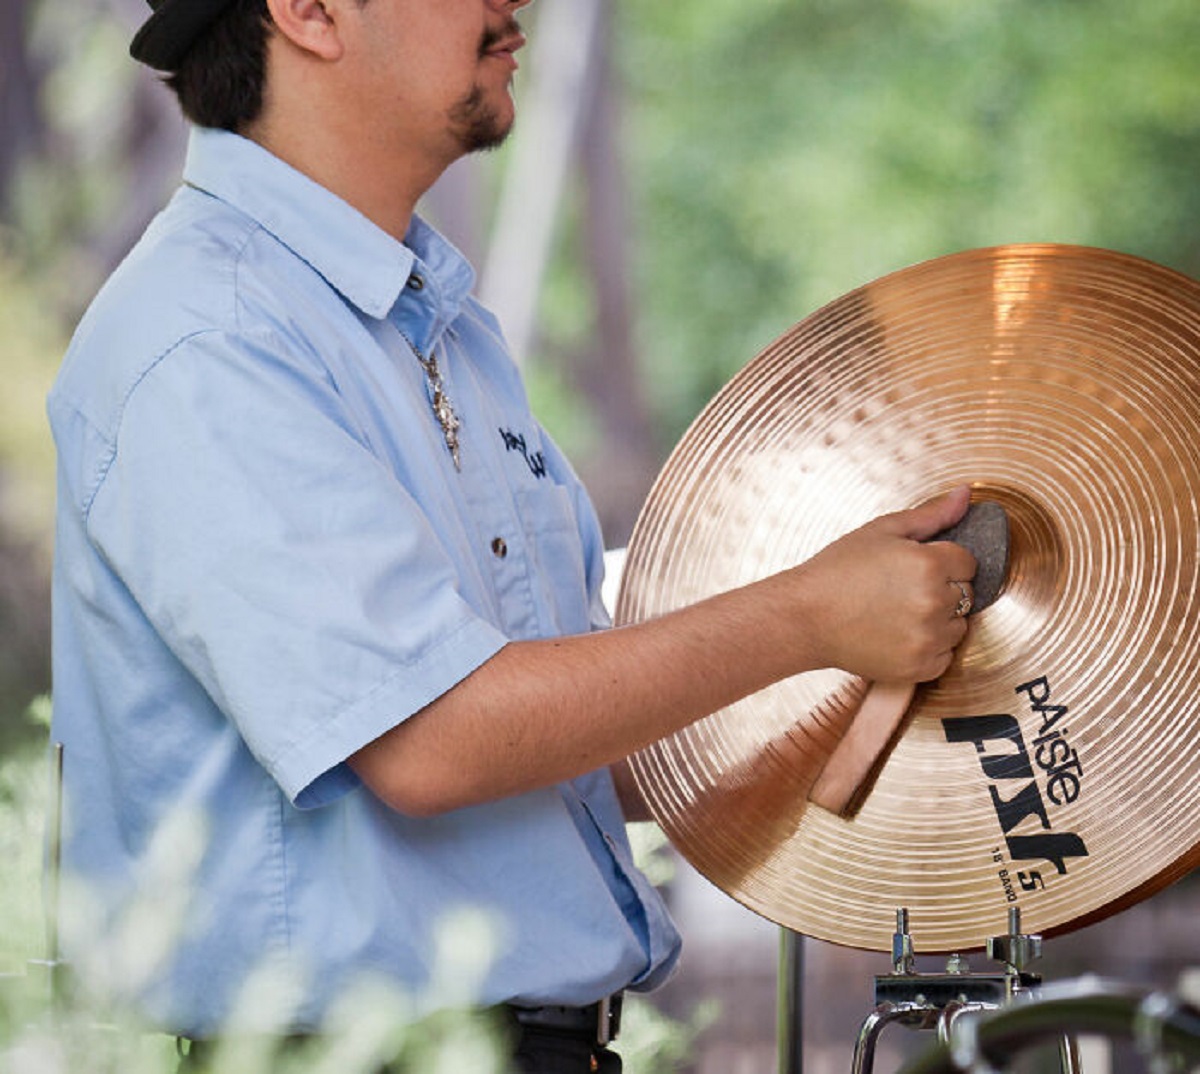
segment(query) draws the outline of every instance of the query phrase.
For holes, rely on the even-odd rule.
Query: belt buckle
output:
[[[620,1030],[623,995],[620,991],[598,1001],[597,1006],[596,1045],[603,1047],[616,1040]]]

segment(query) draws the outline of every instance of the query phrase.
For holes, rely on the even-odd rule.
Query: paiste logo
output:
[[[1083,767],[1067,736],[1067,706],[1052,703],[1050,682],[1044,675],[1015,687],[1015,693],[1026,698],[1032,715],[1041,720],[1031,757],[1017,720],[1011,713],[951,718],[941,721],[948,743],[973,743],[981,766],[1011,861],[1053,864],[1057,875],[1067,875],[1068,859],[1088,856],[1083,838],[1072,832],[1055,831],[1045,800],[1058,807],[1075,801],[1083,790]],[[1030,892],[1045,888],[1045,866],[1017,871],[1016,880],[1023,891]],[[1018,899],[1006,868],[998,870],[1009,902]],[[993,857],[1000,863],[1004,857],[997,852]],[[1038,777],[1045,781],[1045,797]]]

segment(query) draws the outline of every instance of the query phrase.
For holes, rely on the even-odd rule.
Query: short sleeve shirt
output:
[[[604,629],[601,534],[587,498],[566,461],[535,420],[495,319],[472,298],[473,270],[454,248],[417,217],[403,244],[254,143],[223,131],[193,130],[183,185],[82,319],[48,402],[59,458],[59,504],[54,583],[54,736],[64,744],[68,874],[94,892],[109,923],[159,885],[162,832],[196,832],[187,899],[170,956],[132,984],[152,1018],[169,1030],[203,1036],[221,1028],[251,974],[270,964],[303,981],[293,1028],[315,1028],[335,997],[360,975],[380,975],[429,1005],[441,925],[457,910],[481,912],[492,925],[493,949],[475,968],[474,1002],[587,1003],[624,986],[650,987],[666,975],[680,942],[659,897],[633,864],[608,773],[422,820],[394,813],[358,783],[345,758],[444,693],[510,642]],[[458,470],[432,406],[432,385],[419,359],[434,356],[461,427]],[[66,943],[84,946],[66,911]]]

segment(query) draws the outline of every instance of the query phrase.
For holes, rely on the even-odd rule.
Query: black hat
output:
[[[176,70],[187,51],[233,0],[149,0],[154,11],[135,36],[130,47],[130,53],[137,60],[157,70],[166,71]]]

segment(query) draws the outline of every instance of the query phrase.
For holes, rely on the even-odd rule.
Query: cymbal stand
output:
[[[999,972],[972,972],[964,958],[957,954],[950,955],[943,973],[918,973],[907,908],[898,908],[892,948],[892,973],[875,976],[875,1006],[860,1028],[853,1055],[852,1074],[872,1074],[876,1044],[883,1031],[893,1023],[920,1030],[936,1029],[941,1042],[949,1042],[952,1028],[962,1015],[996,1009],[1009,1003],[1016,995],[1040,987],[1041,977],[1024,969],[1042,954],[1042,936],[1021,933],[1019,907],[1009,907],[1007,934],[990,938],[987,943],[988,956],[1004,966]],[[1061,1074],[1080,1074],[1079,1055],[1074,1039],[1064,1037],[1060,1050]],[[973,1074],[994,1074],[990,1067],[973,1064],[963,1068]]]

